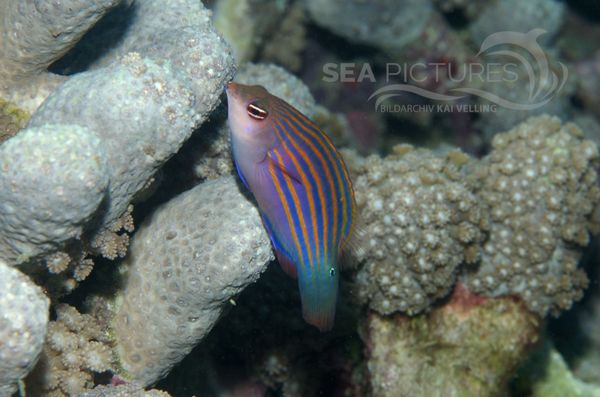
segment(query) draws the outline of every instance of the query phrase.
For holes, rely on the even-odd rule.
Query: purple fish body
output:
[[[340,254],[352,235],[356,211],[356,206],[351,181],[342,158],[326,135],[309,119],[282,99],[272,95],[261,86],[252,86],[230,83],[227,88],[230,127],[232,132],[233,156],[239,176],[255,197],[278,260],[287,273],[298,278],[304,319],[322,331],[331,329],[334,321],[339,281],[339,262]]]

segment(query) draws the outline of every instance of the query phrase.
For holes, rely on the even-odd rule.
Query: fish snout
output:
[[[226,85],[226,92],[229,94],[233,94],[233,93],[237,92],[239,85],[233,82],[234,81],[229,81]]]

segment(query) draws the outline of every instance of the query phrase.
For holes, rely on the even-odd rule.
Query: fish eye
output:
[[[267,118],[268,114],[268,111],[261,107],[255,102],[254,103],[250,103],[247,107],[247,112],[250,117],[257,120],[261,121]]]
[[[330,267],[329,273],[330,277],[334,277],[336,273],[335,269],[332,267],[331,269]]]

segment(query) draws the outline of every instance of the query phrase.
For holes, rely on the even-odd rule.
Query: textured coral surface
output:
[[[483,238],[482,230],[486,225],[482,207],[473,193],[465,183],[462,168],[469,159],[464,153],[455,151],[442,158],[427,150],[416,150],[408,146],[399,146],[394,149],[394,153],[384,159],[374,155],[352,170],[357,176],[354,183],[365,236],[358,259],[364,262],[364,266],[357,276],[361,296],[370,302],[370,307],[383,314],[388,314],[398,311],[410,314],[416,314],[428,308],[432,302],[446,295],[454,285],[458,266],[464,262],[473,263],[478,257],[478,245]]]
[[[104,198],[109,181],[107,173],[108,168],[100,142],[86,127],[61,124],[47,124],[42,126],[28,128],[3,144],[0,148],[0,228],[0,257],[12,264],[18,264],[57,248],[66,240],[81,237],[84,225],[89,221]]]
[[[473,299],[461,295],[467,293],[459,287],[454,296],[444,305],[423,316],[410,318],[401,315],[382,317],[376,314],[369,316],[366,327],[368,366],[371,377],[372,395],[378,397],[391,396],[439,396],[458,395],[467,397],[488,396],[502,396],[506,383],[510,380],[524,353],[537,341],[539,321],[519,303],[508,299],[491,300],[465,305],[465,300]]]
[[[147,385],[158,380],[208,333],[231,298],[237,294],[247,285],[256,280],[269,261],[273,259],[268,240],[256,209],[241,192],[233,176],[220,179],[202,184],[171,201],[156,211],[148,222],[142,226],[133,239],[130,256],[124,265],[125,277],[123,294],[118,299],[114,328],[121,364],[127,375]]]
[[[0,283],[2,290],[0,297],[0,396],[7,397],[17,390],[17,383],[22,380],[33,367],[37,360],[42,348],[48,322],[48,315],[49,301],[40,288],[18,270],[7,266],[4,262],[0,261]]]
[[[582,132],[572,124],[562,125],[557,118],[544,116],[528,120],[507,133],[495,135],[492,153],[483,159],[475,177],[480,181],[476,190],[490,214],[490,234],[483,246],[481,261],[477,271],[467,276],[467,284],[473,291],[493,296],[508,294],[518,294],[524,299],[530,309],[543,315],[551,312],[556,314],[571,307],[572,302],[580,299],[588,283],[586,275],[577,265],[581,257],[581,247],[588,245],[590,232],[598,233],[600,193],[597,182],[598,147],[592,141],[582,140]]]

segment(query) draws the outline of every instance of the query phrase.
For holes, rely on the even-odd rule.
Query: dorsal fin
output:
[[[365,249],[362,242],[366,240],[365,236],[367,234],[365,229],[361,223],[354,225],[351,234],[343,238],[340,244],[337,261],[338,267],[342,270],[347,269],[356,268],[360,259],[364,256]]]

